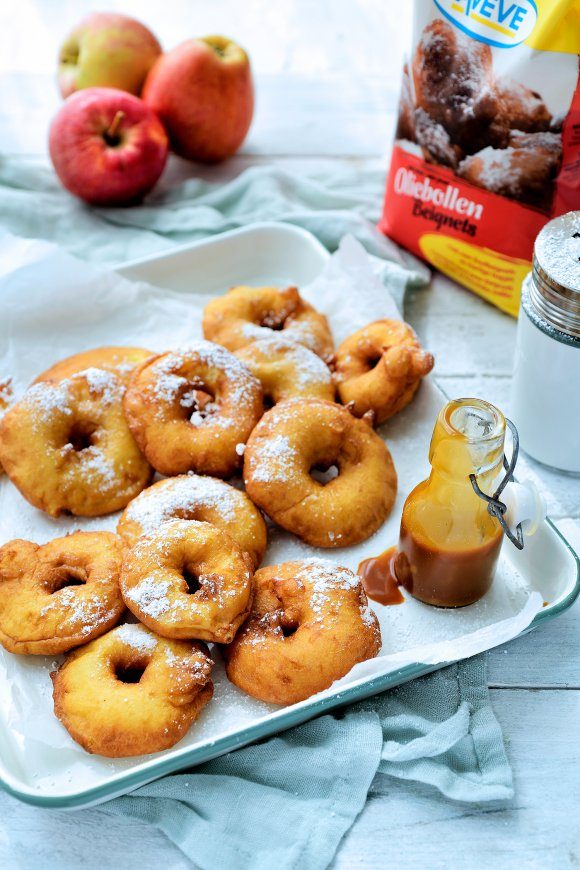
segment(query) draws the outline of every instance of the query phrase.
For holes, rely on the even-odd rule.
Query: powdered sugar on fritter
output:
[[[154,398],[160,402],[173,403],[181,390],[188,385],[187,379],[175,373],[184,363],[183,359],[174,355],[169,355],[156,362],[153,366],[153,370],[155,377],[155,383],[153,389]]]
[[[296,572],[296,580],[309,583],[312,589],[310,601],[310,607],[316,615],[316,620],[322,622],[325,616],[340,606],[340,598],[336,598],[333,593],[340,589],[346,592],[356,591],[360,586],[360,578],[348,569],[334,564],[327,560],[313,557],[302,561],[300,569]],[[367,625],[375,625],[375,616],[362,596],[360,602],[360,611],[363,622]]]
[[[75,399],[74,389],[75,385],[82,381],[86,383],[91,394],[95,394],[100,405],[110,405],[121,401],[124,390],[123,385],[115,375],[102,369],[91,367],[55,384],[48,382],[41,382],[34,384],[24,393],[23,400],[26,406],[32,410],[34,420],[40,423],[47,424],[51,422],[56,414],[73,415]]]
[[[268,327],[261,326],[253,323],[244,323],[241,330],[244,337],[254,340],[266,340],[276,332]]]
[[[306,320],[293,320],[286,330],[287,337],[306,347],[314,352],[318,343],[316,333],[311,323]]]
[[[181,391],[181,400],[183,407],[193,407],[193,412],[189,421],[196,426],[207,424],[222,427],[233,427],[236,421],[224,411],[221,400],[227,393],[227,398],[233,408],[247,405],[255,401],[260,389],[259,383],[244,364],[236,357],[224,348],[209,341],[201,341],[166,355],[152,365],[155,378],[153,394],[156,401],[173,405]],[[204,370],[216,370],[225,376],[226,386],[223,397],[216,397],[214,402],[202,409],[196,407],[195,397],[191,396],[192,389],[204,389]],[[160,408],[161,415],[164,409]]]
[[[115,631],[115,636],[124,643],[141,652],[150,652],[154,650],[158,642],[156,638],[146,630],[142,625],[128,623],[118,627]]]
[[[290,341],[293,341],[306,347],[312,350],[316,348],[317,344],[316,335],[312,327],[311,323],[305,320],[292,320],[283,327],[284,336]],[[278,331],[266,326],[262,326],[252,323],[245,323],[241,329],[243,336],[253,341],[264,341],[272,339],[274,340],[278,339]]]
[[[336,565],[325,559],[314,557],[301,561],[301,566],[295,578],[308,580],[318,592],[327,591],[334,589],[356,589],[360,583],[360,578],[347,568]]]
[[[77,630],[73,623],[81,623],[80,632],[86,636],[96,627],[105,622],[113,616],[113,612],[105,607],[106,603],[101,596],[95,595],[88,597],[86,588],[81,587],[82,591],[71,587],[66,587],[54,594],[50,602],[40,610],[40,616],[44,617],[53,610],[65,609],[65,615],[63,615],[62,622],[72,621],[73,625],[71,630]]]
[[[89,479],[94,481],[99,485],[116,485],[119,479],[114,465],[102,450],[95,445],[91,445],[83,450],[78,454],[82,469]]]
[[[42,382],[32,385],[25,393],[22,400],[24,405],[32,411],[34,421],[45,424],[51,422],[55,414],[59,413],[68,415],[72,415],[71,400],[68,381],[63,381],[57,384]]]
[[[170,609],[171,603],[167,594],[171,586],[170,581],[156,578],[153,576],[148,576],[142,580],[135,586],[125,592],[125,596],[138,607],[140,611],[146,615],[156,618]]]
[[[294,368],[294,379],[297,386],[306,387],[312,384],[331,383],[331,372],[321,358],[303,344],[288,338],[282,338],[277,336],[261,340],[255,343],[255,349],[259,357],[262,353],[265,357],[271,357],[273,362],[276,363],[276,357],[282,356],[281,364],[290,363]]]
[[[238,511],[245,507],[245,496],[234,488],[223,482],[212,478],[191,474],[161,482],[146,490],[131,502],[126,512],[126,517],[140,525],[144,532],[155,531],[161,523],[178,517],[183,519],[191,518],[197,509],[214,509],[225,522],[235,521]]]
[[[261,482],[279,482],[287,480],[291,465],[297,460],[297,452],[286,436],[278,434],[266,440],[261,441],[258,453],[253,453],[250,458],[249,469],[253,480]]]
[[[124,390],[123,386],[117,377],[112,373],[105,370],[94,367],[90,367],[75,375],[74,378],[84,378],[91,392],[96,393],[104,404],[111,404],[115,401],[119,401],[122,397]]]

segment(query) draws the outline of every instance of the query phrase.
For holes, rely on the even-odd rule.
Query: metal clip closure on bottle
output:
[[[519,455],[519,435],[516,427],[510,419],[504,418],[512,436],[512,455],[509,462],[504,454],[503,465],[506,473],[491,496],[482,491],[477,482],[477,475],[473,473],[469,475],[472,486],[476,495],[487,503],[489,514],[498,520],[507,538],[521,551],[524,547],[524,537],[534,534],[540,524],[545,518],[547,513],[545,499],[531,481],[518,483],[512,479]],[[504,500],[499,500],[505,490]]]
[[[430,475],[417,484],[408,496],[403,507],[398,544],[389,564],[392,576],[410,595],[426,604],[442,607],[465,607],[481,599],[491,587],[505,534],[519,549],[523,548],[524,537],[534,532],[545,514],[545,505],[534,487],[514,482],[512,476],[517,462],[519,441],[514,425],[493,405],[477,397],[450,400],[440,411],[435,424],[429,450]],[[512,460],[506,459],[505,436],[508,425],[513,437]]]

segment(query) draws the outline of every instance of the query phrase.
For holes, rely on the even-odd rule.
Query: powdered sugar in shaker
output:
[[[540,462],[561,470],[580,474],[580,211],[574,211],[558,217],[545,225],[535,241],[532,271],[523,282],[516,348],[512,398],[512,417],[518,429],[523,450]]]

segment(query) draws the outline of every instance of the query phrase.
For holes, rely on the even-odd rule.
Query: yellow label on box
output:
[[[504,256],[490,249],[482,247],[453,238],[435,234],[427,234],[420,237],[419,246],[425,259],[449,277],[466,286],[482,297],[513,316],[518,316],[521,286],[524,278],[531,269],[530,261]]]
[[[536,0],[538,15],[537,22],[533,31],[526,41],[526,45],[535,50],[560,52],[572,54],[580,54],[580,0]]]

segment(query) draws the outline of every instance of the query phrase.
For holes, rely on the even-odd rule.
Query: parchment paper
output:
[[[18,396],[41,370],[67,355],[102,345],[137,345],[161,352],[201,337],[200,320],[208,296],[196,291],[194,275],[189,296],[126,280],[114,273],[99,271],[51,245],[8,237],[0,238],[0,378],[11,376]],[[505,543],[493,588],[478,604],[456,611],[433,609],[409,598],[399,606],[373,605],[382,625],[383,647],[378,659],[358,665],[330,691],[414,662],[437,663],[466,657],[504,642],[524,630],[542,606],[542,597],[513,566]],[[88,755],[74,742],[53,715],[49,672],[59,662],[39,657],[17,657],[0,649],[0,723],[5,749],[2,765],[39,790],[64,793],[94,784],[139,763],[142,759],[111,761]],[[428,472],[427,449],[436,414],[445,400],[428,377],[412,405],[379,430],[391,449],[399,477],[399,492],[393,512],[379,532],[357,547],[317,552],[283,531],[272,528],[265,565],[316,554],[355,570],[363,558],[378,554],[397,541],[401,510],[406,495]],[[353,238],[346,238],[320,277],[301,291],[328,317],[337,343],[366,323],[383,316],[400,317],[376,272],[376,265]],[[118,516],[90,519],[71,518],[51,519],[28,504],[4,476],[0,478],[0,544],[18,536],[41,543],[76,529],[115,529]],[[228,683],[216,651],[215,697],[188,734],[172,752],[208,741],[275,713],[279,708],[252,700]]]

